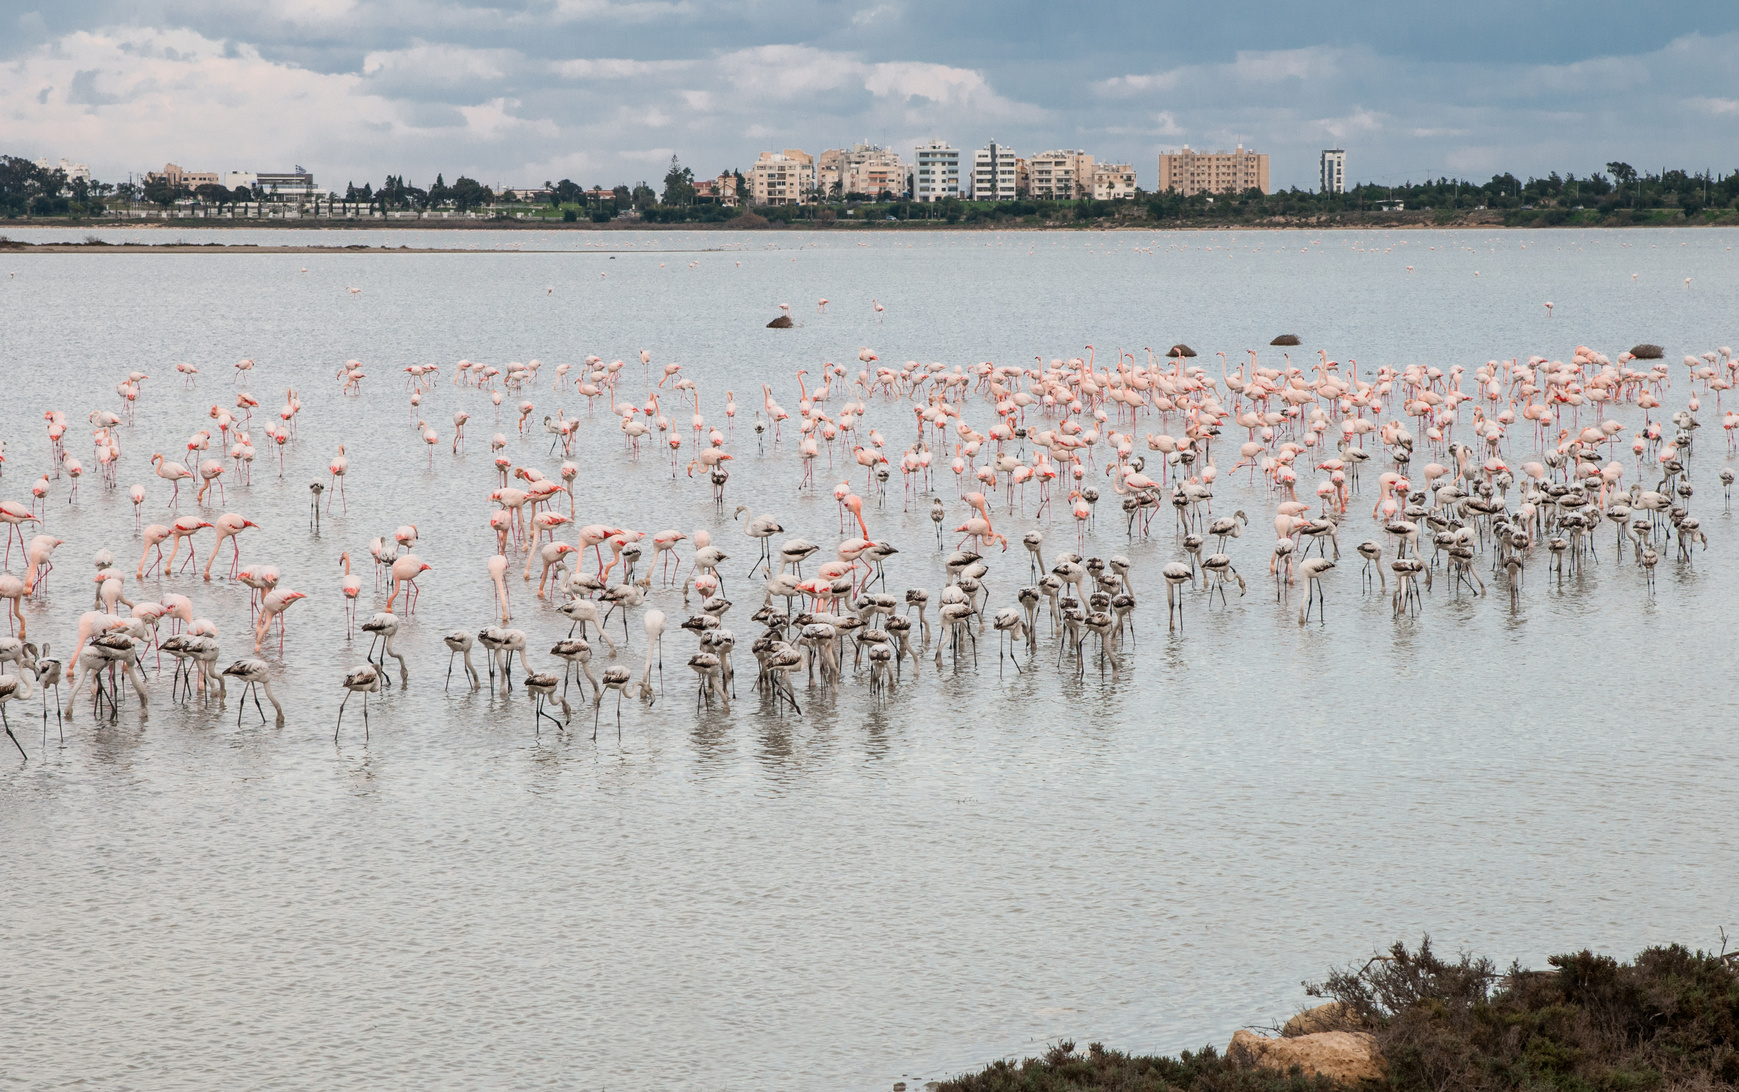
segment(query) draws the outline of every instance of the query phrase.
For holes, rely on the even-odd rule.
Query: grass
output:
[[[1530,971],[1514,965],[1500,975],[1491,961],[1463,953],[1451,960],[1436,955],[1427,936],[1415,950],[1398,943],[1358,968],[1336,969],[1307,992],[1344,1004],[1351,1026],[1372,1032],[1388,1065],[1385,1079],[1367,1083],[1359,1092],[1714,1092],[1739,1088],[1739,953],[1694,952],[1680,945],[1648,948],[1626,963],[1586,950],[1549,959],[1550,970]],[[1084,1054],[1063,1042],[1039,1058],[995,1062],[982,1071],[940,1083],[941,1092],[1161,1092],[1334,1092],[1333,1080],[1247,1067],[1208,1048],[1174,1058],[1122,1054],[1093,1043]]]

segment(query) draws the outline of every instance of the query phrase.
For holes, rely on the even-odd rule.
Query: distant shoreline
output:
[[[1591,229],[1644,228],[1739,228],[1739,211],[1711,210],[1697,220],[1688,220],[1675,210],[1642,210],[1645,217],[1624,222],[1571,220],[1553,225],[1534,210],[1469,210],[1369,211],[1339,214],[1315,220],[1242,221],[1194,219],[1162,222],[1146,218],[1104,218],[1082,221],[948,223],[940,220],[774,220],[742,225],[739,219],[709,222],[655,223],[645,221],[477,220],[428,219],[387,221],[372,219],[231,220],[227,219],[125,220],[76,221],[24,218],[0,222],[0,251],[85,252],[108,250],[134,252],[208,252],[219,249],[264,253],[334,252],[377,253],[478,253],[476,248],[264,245],[207,243],[33,243],[5,239],[5,228],[80,231],[196,232],[242,230],[341,231],[648,232],[985,232],[1067,231],[1072,232],[1218,232],[1241,231],[1312,232],[1340,230],[1543,230],[1555,227]]]
[[[271,244],[186,241],[186,234],[257,226],[273,229],[284,225],[188,224],[127,225],[154,234],[170,228],[184,234],[177,242],[103,241],[37,243],[0,236],[0,254],[232,254],[283,255],[303,254],[352,255],[424,254],[583,254],[609,251],[493,246],[461,247],[349,244]],[[1370,231],[1430,230],[1435,231],[1474,230],[1525,231],[1546,225],[1506,225],[1500,222],[1458,222],[1443,224],[1416,221],[1290,225],[1227,223],[1154,224],[1008,225],[870,224],[844,226],[849,235],[864,232],[981,232],[1018,233],[1067,232],[1189,232],[1196,233]],[[588,226],[582,230],[665,232],[684,231],[720,232],[720,225],[613,224]],[[295,230],[368,231],[400,226],[362,223],[331,222],[294,225]],[[773,225],[748,230],[808,233],[839,231],[842,225],[797,224]],[[1739,228],[1738,218],[1730,223],[1629,224],[1607,226],[1639,228],[1678,227],[1689,229]],[[486,222],[471,224],[410,225],[401,230],[503,230],[501,226]],[[722,253],[724,246],[708,246],[656,251],[660,253]],[[40,222],[22,225],[37,229],[61,225]],[[538,230],[519,223],[505,230]]]
[[[585,253],[581,251],[537,250],[518,248],[455,248],[367,246],[360,245],[308,246],[213,243],[49,243],[37,244],[13,240],[0,241],[0,253],[162,254],[167,253],[202,254],[231,253],[262,254],[518,254]]]

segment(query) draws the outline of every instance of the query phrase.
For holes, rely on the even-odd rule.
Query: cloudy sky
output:
[[[327,188],[402,173],[418,184],[466,173],[492,184],[533,184],[566,176],[586,185],[659,178],[673,151],[700,175],[750,164],[760,148],[833,148],[863,139],[904,149],[936,136],[967,149],[995,138],[1022,153],[1074,146],[1136,167],[1142,186],[1154,184],[1156,152],[1184,145],[1267,150],[1275,186],[1314,187],[1319,148],[1345,146],[1353,179],[1377,181],[1597,170],[1608,160],[1724,171],[1739,167],[1739,5],[1729,0],[1474,0],[1425,6],[1358,0],[1322,5],[1283,0],[967,4],[956,0],[504,0],[6,0],[0,4],[0,152],[82,160],[108,181],[174,161],[189,169],[282,170],[301,163]]]

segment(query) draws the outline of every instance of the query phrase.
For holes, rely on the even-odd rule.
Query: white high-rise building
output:
[[[91,172],[87,165],[80,163],[74,163],[63,157],[58,160],[58,169],[63,171],[68,182],[79,179],[89,182],[91,178]],[[37,167],[46,170],[55,169],[45,156],[35,161]]]
[[[931,203],[960,196],[960,152],[941,141],[933,141],[917,148],[913,181],[913,196],[916,201]]]
[[[1346,154],[1344,149],[1326,149],[1321,152],[1320,169],[1320,193],[1346,193],[1345,166]]]
[[[993,141],[986,147],[975,151],[972,180],[972,196],[974,200],[1014,200],[1017,195],[1017,165],[1014,151]]]

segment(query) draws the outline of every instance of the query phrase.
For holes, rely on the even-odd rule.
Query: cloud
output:
[[[1698,97],[1685,100],[1686,105],[1693,109],[1703,113],[1718,116],[1739,116],[1739,99]]]
[[[109,180],[172,161],[213,170],[309,165],[321,181],[467,173],[495,185],[562,177],[612,186],[641,157],[672,150],[701,175],[749,164],[761,149],[839,147],[869,136],[902,149],[934,137],[968,150],[993,137],[1020,150],[1081,146],[1103,160],[1137,163],[1149,185],[1154,153],[1187,139],[1203,147],[1242,144],[1269,153],[1276,185],[1315,185],[1317,151],[1332,142],[1347,147],[1354,178],[1380,181],[1492,170],[1590,172],[1611,159],[1693,166],[1727,161],[1739,112],[1739,6],[1702,5],[1699,17],[1590,0],[1605,13],[1547,35],[1533,12],[1519,8],[1500,43],[1436,27],[1424,16],[1375,21],[1351,9],[1300,14],[1272,0],[1239,15],[1195,6],[1144,22],[1117,5],[1064,11],[1024,0],[995,20],[945,4],[908,19],[905,0],[493,0],[168,0],[167,5],[124,5],[123,0],[68,0],[8,19],[0,43],[0,115],[7,119],[4,153],[75,157]]]
[[[1169,90],[1181,85],[1185,73],[1181,69],[1163,73],[1141,74],[1129,74],[1099,81],[1092,86],[1101,94],[1118,98],[1143,92]]]
[[[474,49],[454,45],[417,40],[405,49],[372,51],[365,55],[361,69],[373,89],[389,94],[396,89],[427,89],[435,87],[474,86],[481,82],[499,81],[519,58],[513,51],[494,49]]]
[[[1371,111],[1359,107],[1346,117],[1321,119],[1315,123],[1338,142],[1345,142],[1350,135],[1375,133],[1383,128],[1381,116]]]
[[[573,80],[617,80],[638,79],[689,70],[696,64],[691,61],[645,61],[622,58],[577,58],[555,62],[552,70],[562,78]]]
[[[102,92],[96,89],[96,80],[100,73],[98,69],[93,68],[76,71],[69,84],[67,100],[70,104],[94,106],[108,105],[120,102],[119,96]],[[37,97],[39,104],[47,104],[47,89]]]
[[[861,9],[853,13],[851,20],[853,27],[861,28],[879,22],[885,22],[899,18],[902,13],[898,6],[890,4],[881,4],[871,8]]]
[[[335,185],[337,177],[379,178],[382,148],[413,149],[438,141],[462,170],[478,170],[482,150],[517,138],[550,139],[558,132],[547,120],[519,116],[517,100],[499,96],[450,104],[420,97],[394,98],[382,91],[394,85],[423,87],[485,80],[500,69],[501,55],[419,42],[399,51],[370,54],[361,73],[323,73],[263,57],[256,48],[207,39],[191,31],[106,28],[70,33],[12,62],[11,77],[0,89],[0,113],[9,118],[9,141],[17,151],[88,158],[109,180],[174,161],[195,170],[281,170],[294,161],[313,165],[321,185]],[[42,96],[36,89],[45,85],[67,87],[65,96]]]

